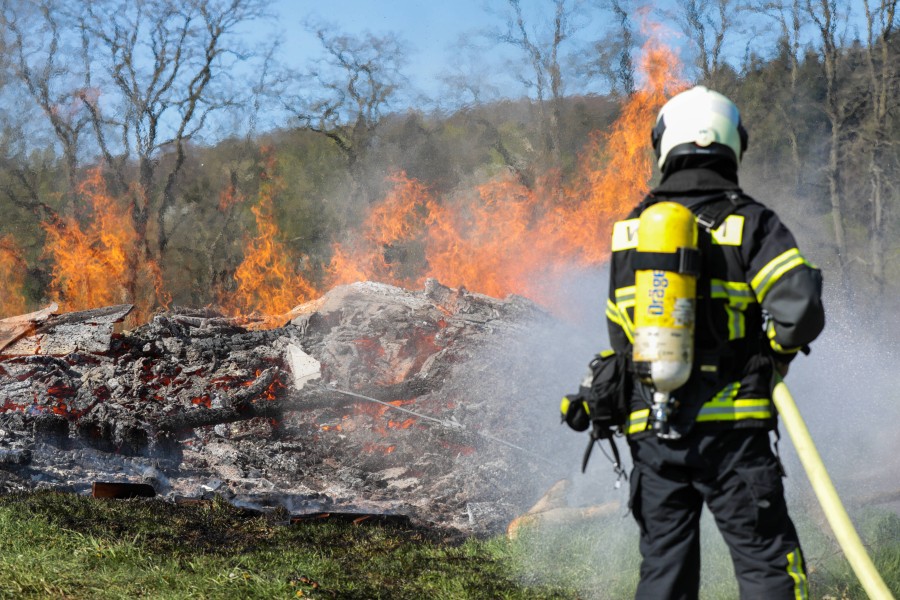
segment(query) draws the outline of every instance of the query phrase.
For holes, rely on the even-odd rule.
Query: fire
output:
[[[410,261],[399,259],[421,241],[428,223],[426,217],[441,210],[423,183],[407,178],[403,172],[390,176],[394,184],[387,196],[371,210],[356,237],[346,244],[336,246],[329,270],[332,277],[332,286],[367,279],[390,282],[407,287],[419,284],[419,272],[411,275],[405,271],[410,267]]]
[[[375,443],[365,443],[362,447],[362,451],[368,454],[382,454],[386,455],[394,452],[396,448],[396,445],[387,445]]]
[[[19,248],[11,236],[0,238],[0,289],[4,290],[0,298],[0,316],[18,315],[26,312],[26,304],[23,292],[27,267]]]
[[[354,407],[354,416],[361,415],[369,416],[373,425],[371,430],[384,436],[388,434],[388,429],[407,429],[416,423],[416,418],[412,417],[406,419],[402,421],[395,421],[386,417],[393,414],[399,414],[399,412],[391,410],[390,406],[371,403],[357,404]],[[415,399],[407,400],[393,400],[388,402],[389,405],[398,407],[410,404],[415,403]],[[349,416],[344,417],[346,420]]]
[[[139,241],[127,208],[108,193],[100,167],[90,171],[77,191],[91,209],[92,218],[85,226],[73,217],[56,218],[42,224],[47,236],[45,254],[53,261],[51,295],[69,309],[80,310],[129,302],[134,303],[137,318],[145,318],[154,307],[153,301],[165,296],[160,294],[162,278],[158,263],[145,257],[138,261]],[[154,294],[144,294],[144,289],[155,289]]]
[[[595,133],[578,158],[575,173],[564,180],[558,173],[544,174],[528,187],[509,174],[448,197],[438,197],[425,184],[399,172],[391,176],[392,187],[384,199],[372,207],[361,226],[349,239],[335,245],[323,284],[329,286],[361,280],[377,280],[409,288],[421,286],[427,277],[498,297],[513,293],[525,295],[547,306],[554,306],[562,278],[573,269],[592,269],[607,260],[611,224],[641,199],[653,172],[653,161],[649,146],[649,130],[657,112],[669,96],[683,88],[677,57],[652,34],[641,59],[642,88],[627,99],[610,131]],[[53,263],[50,291],[67,309],[76,310],[127,302],[136,303],[135,319],[146,318],[158,301],[166,301],[159,264],[147,258],[127,206],[109,195],[99,167],[90,172],[78,191],[92,210],[90,221],[83,223],[69,216],[43,223],[47,236],[46,254]],[[276,324],[275,317],[322,293],[308,278],[307,257],[292,257],[277,226],[275,204],[286,188],[272,148],[263,148],[257,202],[251,209],[256,221],[256,235],[246,239],[243,260],[234,273],[235,290],[218,292],[219,304],[231,315],[259,314],[270,317],[263,325]],[[26,303],[19,297],[25,281],[21,255],[8,238],[0,240],[0,283],[5,289],[0,310],[8,313],[24,313]],[[248,201],[233,179],[219,196],[219,209],[224,213]]]
[[[251,208],[256,220],[257,232],[256,237],[247,240],[243,262],[238,267],[234,276],[237,286],[236,290],[222,294],[222,304],[228,312],[239,315],[254,313],[272,316],[286,313],[298,304],[316,296],[316,290],[298,271],[297,266],[284,244],[280,240],[281,235],[275,220],[274,204],[277,197],[285,188],[285,183],[277,171],[277,160],[271,149],[263,149],[263,166],[257,204]],[[225,207],[234,201],[236,192],[233,190],[220,199],[220,206]]]
[[[611,224],[643,197],[654,168],[648,141],[652,121],[669,96],[686,86],[676,75],[679,63],[673,52],[651,39],[645,47],[641,67],[645,85],[628,99],[610,131],[595,134],[579,158],[577,174],[566,184],[547,176],[530,189],[510,176],[497,179],[452,199],[438,199],[421,183],[400,172],[392,176],[393,187],[385,199],[371,210],[358,237],[336,247],[330,271],[333,284],[371,278],[407,287],[421,286],[427,276],[451,285],[458,285],[498,297],[515,292],[552,306],[556,296],[559,277],[571,268],[590,268],[607,261]]]

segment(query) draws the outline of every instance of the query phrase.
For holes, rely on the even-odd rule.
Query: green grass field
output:
[[[360,599],[627,598],[633,594],[639,560],[635,534],[630,519],[617,516],[569,527],[527,531],[512,543],[501,537],[485,540],[462,540],[427,529],[399,523],[312,521],[289,524],[286,513],[262,515],[241,510],[219,499],[185,507],[160,500],[100,500],[69,494],[43,491],[0,496],[0,598],[333,598]],[[810,567],[813,598],[866,598],[833,542],[817,525],[801,523]],[[895,595],[900,589],[900,517],[893,513],[871,512],[863,517],[859,527],[876,563]],[[704,531],[704,584],[701,598],[735,598],[736,590],[724,546],[714,531]]]

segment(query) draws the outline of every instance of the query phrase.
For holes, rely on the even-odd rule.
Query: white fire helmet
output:
[[[652,143],[661,170],[670,157],[688,155],[718,155],[732,160],[739,167],[742,154],[746,150],[748,136],[741,123],[739,111],[736,105],[724,95],[701,86],[696,86],[671,98],[660,110],[652,135]]]

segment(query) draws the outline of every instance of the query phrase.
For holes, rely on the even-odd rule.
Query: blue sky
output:
[[[444,108],[472,98],[451,98],[454,90],[441,83],[439,76],[455,69],[472,81],[479,79],[492,86],[479,100],[489,100],[499,97],[519,97],[527,93],[516,79],[511,68],[498,57],[514,57],[513,62],[527,68],[523,54],[508,47],[486,44],[481,37],[481,49],[463,51],[457,44],[462,35],[472,35],[490,28],[503,28],[509,9],[508,0],[332,0],[326,2],[306,0],[271,0],[269,10],[275,18],[274,28],[271,21],[257,24],[255,34],[262,40],[272,39],[274,33],[279,34],[284,43],[277,58],[289,67],[302,71],[321,51],[320,44],[304,25],[309,21],[333,24],[340,33],[355,34],[370,32],[377,35],[393,33],[406,43],[408,54],[404,72],[413,91],[400,103],[428,109],[433,105],[422,101],[421,96],[441,101]],[[736,28],[728,33],[725,51],[728,61],[736,65],[742,61],[749,44],[755,52],[768,53],[775,48],[772,38],[774,21],[745,12],[740,15]],[[634,8],[631,18],[637,45],[641,43],[640,24],[643,18],[640,13],[647,13],[647,20],[664,26],[667,31],[666,43],[676,48],[684,62],[690,64],[693,52],[672,16],[676,0],[625,0],[625,4]],[[618,27],[612,15],[597,8],[599,3],[582,0],[590,15],[582,19],[575,41],[596,43],[606,31]],[[520,0],[530,33],[538,36],[549,31],[553,7],[552,0]],[[568,92],[606,92],[605,83],[567,73],[563,76]],[[563,50],[567,54],[579,47],[576,43],[568,43]],[[581,57],[590,57],[583,44],[577,54]],[[693,74],[689,67],[684,74],[689,80]],[[565,55],[560,61],[567,65]],[[648,11],[637,8],[644,5]]]
[[[302,66],[306,58],[318,52],[318,43],[304,28],[303,24],[308,17],[334,24],[346,33],[360,33],[370,31],[375,34],[396,33],[408,44],[410,61],[407,71],[414,85],[427,91],[434,85],[434,80],[452,59],[451,47],[462,34],[482,28],[498,19],[489,15],[485,6],[491,3],[484,0],[455,0],[448,2],[421,0],[331,0],[327,2],[313,2],[306,0],[275,0],[269,9],[278,15],[279,25],[284,34],[284,60],[293,66]]]

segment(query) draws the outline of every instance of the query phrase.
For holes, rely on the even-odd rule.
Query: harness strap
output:
[[[750,197],[735,191],[726,191],[723,198],[721,194],[700,198],[696,202],[685,205],[695,213],[698,224],[708,232],[712,232],[720,226],[728,216],[735,212],[740,207],[754,202]]]
[[[678,248],[677,252],[655,252],[635,251],[632,264],[634,270],[661,270],[696,276],[699,276],[701,272],[702,258],[699,250],[695,248]]]

